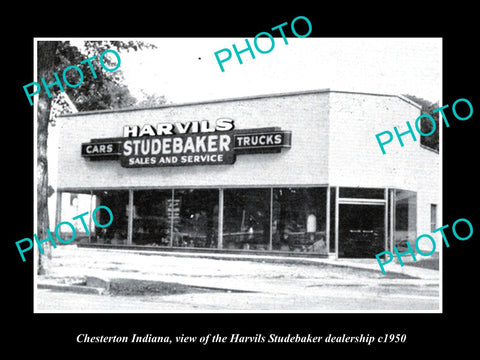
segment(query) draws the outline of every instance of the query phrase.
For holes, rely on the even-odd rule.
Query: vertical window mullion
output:
[[[223,231],[224,211],[224,190],[223,188],[219,188],[219,195],[218,216],[218,240],[217,247],[220,249],[224,248],[223,247]]]
[[[173,212],[174,206],[174,190],[172,187],[171,196],[171,202],[170,221],[170,247],[173,247],[174,226],[174,210]]]

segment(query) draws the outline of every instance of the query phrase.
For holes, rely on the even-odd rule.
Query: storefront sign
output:
[[[278,130],[279,131],[247,132],[240,132],[233,135],[234,141],[234,149],[236,154],[244,154],[264,152],[269,149],[279,149],[283,147],[291,147],[291,132]]]
[[[121,155],[122,142],[118,141],[119,142],[104,142],[92,143],[82,144],[81,152],[82,156],[93,157],[101,157],[107,155],[107,156],[112,155]]]
[[[142,129],[156,129],[152,127],[130,127],[124,133],[136,137],[130,137],[103,139],[95,139],[88,143],[83,143],[81,149],[81,155],[92,160],[120,160],[121,167],[149,167],[234,164],[237,154],[248,154],[280,152],[282,148],[289,148],[291,144],[291,132],[274,128],[269,128],[238,130],[226,130],[233,129],[233,120],[230,127],[218,127],[218,120],[216,128],[203,127],[207,131],[201,132],[202,127],[189,127],[196,130],[189,133],[183,133],[175,134],[171,127],[168,132],[161,132],[161,129],[165,129],[164,124],[159,125],[154,134],[164,133],[168,135],[156,136],[137,136],[142,133]],[[176,124],[175,128],[186,129]]]
[[[182,135],[140,138],[132,139],[131,138],[123,140],[123,152],[120,160],[122,166],[127,167],[158,166],[169,166],[204,164],[230,164],[234,162],[234,158],[231,149],[231,137],[225,134],[217,135],[190,134],[186,135]]]

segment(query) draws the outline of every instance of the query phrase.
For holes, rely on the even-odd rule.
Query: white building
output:
[[[419,234],[427,234],[440,225],[441,203],[440,159],[438,153],[404,135],[405,147],[393,142],[386,147],[387,153],[383,155],[375,137],[377,133],[397,127],[406,130],[405,121],[413,123],[420,114],[420,106],[400,96],[346,92],[326,89],[164,106],[154,108],[76,113],[58,118],[59,136],[57,190],[59,194],[72,193],[93,196],[88,209],[78,209],[79,214],[101,204],[109,207],[114,215],[114,222],[106,229],[91,227],[92,231],[83,241],[95,244],[104,244],[222,249],[226,251],[293,252],[314,256],[374,258],[376,253],[403,247],[406,241],[413,243]],[[71,220],[71,215],[63,213],[60,199],[57,203],[57,222]]]

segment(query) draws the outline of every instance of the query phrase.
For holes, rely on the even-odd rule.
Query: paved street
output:
[[[376,263],[359,261],[354,267],[344,263],[340,266],[329,260],[293,263],[271,262],[260,258],[240,260],[232,257],[208,258],[183,254],[80,248],[73,246],[61,246],[53,251],[52,271],[49,275],[38,279],[38,283],[73,283],[83,281],[87,275],[108,279],[125,279],[173,283],[195,286],[190,291],[169,295],[150,293],[142,295],[83,294],[46,289],[37,290],[37,311],[48,312],[226,312],[249,311],[294,312],[298,311],[313,312],[350,311],[439,310],[438,271],[419,269],[409,269],[400,274],[391,272],[387,277],[374,267]],[[207,292],[196,287],[208,287]]]
[[[118,296],[70,293],[42,289],[37,292],[38,309],[47,312],[191,312],[236,312],[249,311],[294,312],[300,311],[325,312],[369,310],[377,311],[396,310],[427,310],[438,309],[438,297],[426,296],[421,293],[413,295],[403,293],[396,295],[389,294],[376,296],[377,292],[370,289],[352,292],[351,289],[330,288],[325,289],[325,293],[316,295],[310,294],[239,293],[194,293],[177,295],[161,296],[146,295],[140,296]]]

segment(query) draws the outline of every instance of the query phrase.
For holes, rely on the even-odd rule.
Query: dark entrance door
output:
[[[339,258],[375,258],[376,254],[385,250],[385,232],[384,219],[385,209],[384,205],[344,204],[339,204],[339,245],[338,254]]]

